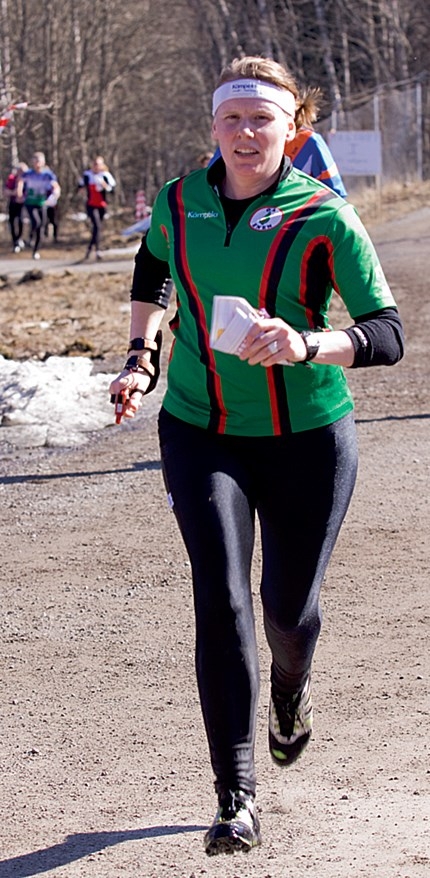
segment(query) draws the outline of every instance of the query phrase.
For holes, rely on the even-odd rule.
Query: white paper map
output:
[[[214,296],[209,342],[212,349],[226,353],[240,355],[241,346],[251,326],[257,319],[261,319],[262,314],[257,312],[244,298],[233,296]],[[278,365],[290,366],[295,365],[283,359]]]
[[[259,316],[255,310],[244,298],[232,296],[214,296],[211,327],[210,332],[210,346],[214,349],[225,353],[238,354],[240,347],[250,328]]]

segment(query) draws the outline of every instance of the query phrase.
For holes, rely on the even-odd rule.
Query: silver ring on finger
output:
[[[278,353],[278,342],[275,340],[269,344],[268,347],[268,351],[273,355]]]

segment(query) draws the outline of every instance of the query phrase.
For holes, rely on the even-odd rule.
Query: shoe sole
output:
[[[311,733],[303,735],[290,745],[284,745],[286,749],[285,750],[281,749],[276,739],[269,738],[269,747],[272,760],[277,766],[284,767],[290,766],[292,764],[299,758],[304,750],[307,746],[311,737]]]
[[[206,848],[206,854],[209,856],[216,856],[221,854],[232,855],[238,852],[249,853],[252,847],[252,846],[237,837],[226,837],[213,840]]]
[[[247,838],[247,833],[242,833],[239,827],[226,824],[218,824],[209,829],[205,836],[204,841],[205,851],[208,856],[214,856],[220,854],[233,854],[237,852],[249,853],[252,848],[261,844],[260,828],[256,826],[254,834]]]
[[[213,838],[205,842],[205,851],[208,856],[215,856],[221,854],[232,855],[238,852],[249,853],[252,848],[261,844],[260,838],[252,843],[235,834],[227,833],[224,835],[218,834]]]

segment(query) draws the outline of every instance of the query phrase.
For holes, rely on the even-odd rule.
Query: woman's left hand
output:
[[[260,364],[265,367],[270,367],[286,361],[290,363],[303,362],[306,358],[307,350],[301,335],[288,324],[279,318],[260,318],[253,326],[246,337],[239,356],[241,360],[247,360],[250,365]]]

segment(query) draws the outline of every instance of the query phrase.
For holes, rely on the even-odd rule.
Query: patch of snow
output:
[[[29,360],[22,362],[11,361],[0,356],[0,443],[5,442],[23,447],[48,446],[67,446],[81,444],[87,441],[86,433],[112,425],[114,421],[113,408],[110,402],[109,385],[114,375],[100,373],[92,374],[93,364],[90,359],[82,357],[50,357],[44,362]]]
[[[105,258],[119,256],[135,255],[138,251],[140,247],[140,242],[137,244],[132,246],[124,247],[118,247],[107,249],[102,251],[102,258]]]
[[[70,219],[77,222],[85,222],[88,218],[88,216],[86,212],[80,211],[81,212],[77,212],[69,214],[68,217]]]

